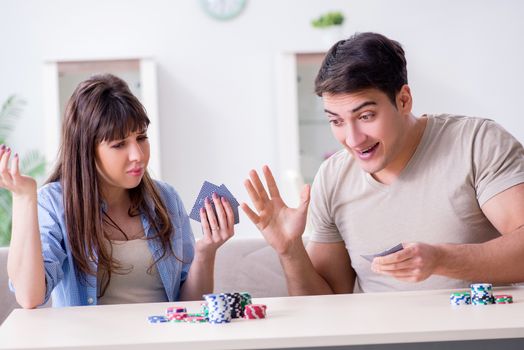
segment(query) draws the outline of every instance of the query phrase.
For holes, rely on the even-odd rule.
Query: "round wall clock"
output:
[[[202,6],[206,13],[212,17],[219,20],[228,20],[237,17],[241,13],[245,6],[247,0],[200,0]]]

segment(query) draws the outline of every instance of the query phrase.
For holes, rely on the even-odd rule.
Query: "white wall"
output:
[[[275,56],[283,50],[315,51],[323,49],[321,34],[309,25],[311,19],[328,10],[341,10],[349,17],[345,30],[347,34],[357,31],[378,31],[401,42],[407,52],[409,77],[414,95],[416,113],[447,112],[490,117],[498,121],[523,142],[524,124],[519,104],[522,93],[524,50],[524,2],[508,0],[435,1],[407,0],[249,0],[244,13],[233,21],[219,22],[207,17],[196,0],[175,1],[161,0],[140,1],[0,0],[0,101],[14,92],[29,101],[11,143],[19,151],[43,147],[42,61],[49,60],[92,59],[155,57],[158,64],[163,179],[177,187],[189,211],[203,179],[225,184],[242,200],[248,200],[242,184],[250,168],[277,164],[274,80]],[[239,235],[253,234],[254,229],[243,214],[237,231]]]

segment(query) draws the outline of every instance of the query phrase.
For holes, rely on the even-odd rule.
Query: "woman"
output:
[[[112,75],[102,75],[93,77],[79,84],[68,103],[63,124],[62,142],[57,165],[49,180],[38,192],[35,180],[19,173],[19,156],[15,154],[9,167],[11,149],[0,145],[0,186],[13,192],[13,211],[12,236],[8,259],[8,275],[18,303],[26,309],[45,304],[52,294],[53,306],[64,306],[201,299],[202,294],[212,292],[215,251],[234,234],[234,218],[232,208],[225,198],[213,197],[214,209],[208,200],[201,211],[203,238],[195,243],[187,214],[177,192],[166,183],[152,180],[147,171],[150,152],[147,131],[149,121],[144,108],[122,80]]]

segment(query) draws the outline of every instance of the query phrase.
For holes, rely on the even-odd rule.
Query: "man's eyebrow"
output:
[[[355,113],[359,110],[367,106],[372,105],[377,105],[377,103],[373,101],[368,101],[364,102],[360,105],[353,109],[351,110],[353,111],[350,112]]]
[[[351,112],[352,114],[357,112],[361,109],[367,106],[372,105],[377,105],[377,103],[373,101],[365,101],[360,105],[351,110]],[[331,115],[339,117],[339,115],[338,114],[327,109],[324,109],[325,112]]]
[[[327,113],[338,117],[339,115],[336,113],[332,112],[327,109],[325,109],[323,110]]]

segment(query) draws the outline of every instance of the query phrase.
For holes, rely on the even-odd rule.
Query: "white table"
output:
[[[451,306],[449,302],[449,290],[300,297],[254,299],[254,303],[265,303],[268,307],[268,318],[260,320],[235,320],[227,325],[176,323],[149,324],[146,318],[150,315],[162,315],[167,307],[175,304],[165,303],[56,308],[29,310],[15,309],[0,327],[0,349],[73,349],[77,348],[88,349],[100,348],[111,349],[250,349],[299,347],[303,348],[326,347],[349,347],[370,344],[418,343],[416,349],[428,342],[435,342],[463,340],[470,341],[489,339],[507,339],[524,349],[524,288],[511,287],[497,290],[495,294],[509,293],[514,296],[515,304],[479,306]],[[175,303],[187,306],[190,312],[199,310],[199,302]]]

